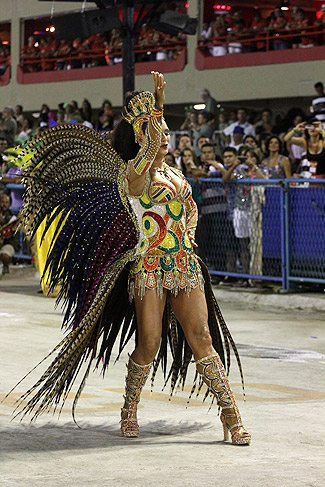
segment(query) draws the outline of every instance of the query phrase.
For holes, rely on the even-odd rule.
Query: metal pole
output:
[[[133,31],[134,23],[134,0],[123,0],[123,29],[124,33],[123,40],[123,99],[126,92],[135,90],[135,81],[134,64],[135,60],[134,55],[134,35]]]
[[[288,234],[289,212],[288,204],[289,206],[288,189],[288,185],[287,181],[284,181],[284,185],[280,189],[280,207],[281,229],[281,267],[282,285],[282,289],[288,291],[289,289],[288,276],[289,272],[288,268],[289,264],[289,247]]]

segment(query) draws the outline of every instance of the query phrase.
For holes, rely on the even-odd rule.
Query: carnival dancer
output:
[[[163,116],[166,83],[162,74],[152,71],[155,95],[144,91],[127,94],[122,118],[108,140],[88,127],[62,125],[49,130],[26,146],[20,158],[25,164],[24,176],[27,187],[22,217],[27,232],[31,238],[46,215],[46,229],[59,214],[60,219],[46,266],[50,290],[59,284],[61,289],[58,298],[67,306],[63,324],[73,328],[50,354],[57,350],[57,355],[41,378],[21,399],[29,401],[21,410],[22,414],[33,413],[35,417],[54,406],[63,405],[83,362],[89,361],[73,404],[73,414],[93,361],[107,368],[114,343],[119,332],[121,337],[119,355],[132,335],[136,331],[136,347],[129,358],[124,403],[121,413],[121,435],[127,437],[138,436],[137,408],[142,390],[151,371],[153,380],[161,362],[164,371],[168,370],[167,342],[171,348],[172,362],[165,380],[171,379],[171,394],[178,384],[184,385],[188,367],[193,355],[201,385],[205,383],[220,407],[225,440],[231,432],[232,444],[243,445],[250,443],[250,434],[244,429],[235,399],[229,384],[224,364],[230,365],[229,346],[233,347],[241,373],[238,352],[213,295],[208,270],[194,253],[197,209],[191,194],[191,187],[181,172],[166,165],[164,158],[168,151],[169,131]],[[225,359],[221,332],[227,353]]]

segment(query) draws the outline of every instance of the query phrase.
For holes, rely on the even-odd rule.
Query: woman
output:
[[[192,172],[193,168],[196,172],[197,168],[197,167],[195,163],[196,158],[193,150],[189,148],[184,148],[180,155],[181,155],[181,169],[183,174],[188,178],[193,177],[193,174]]]
[[[291,178],[291,168],[290,163],[288,158],[281,154],[282,146],[280,138],[276,135],[272,135],[267,139],[265,143],[266,157],[263,161],[262,164],[267,170],[270,179],[276,179]]]
[[[168,151],[169,131],[163,116],[165,82],[162,74],[153,71],[156,100],[150,92],[132,92],[127,97],[122,120],[115,127],[110,144],[93,130],[80,126],[67,126],[62,130],[49,131],[42,149],[40,140],[34,141],[34,153],[27,163],[25,179],[33,178],[27,189],[23,218],[29,234],[35,232],[35,214],[39,220],[49,213],[48,226],[57,215],[61,215],[61,223],[47,264],[51,274],[51,286],[61,283],[60,297],[66,301],[67,307],[64,323],[73,329],[54,350],[58,354],[36,385],[21,398],[30,397],[23,413],[33,412],[35,417],[52,406],[64,402],[83,361],[88,360],[87,369],[75,398],[73,410],[83,388],[93,360],[107,367],[116,337],[120,333],[119,355],[130,337],[136,330],[136,347],[129,359],[124,406],[121,413],[121,435],[127,437],[138,436],[137,407],[142,389],[153,367],[153,378],[161,361],[166,370],[167,360],[167,339],[171,345],[173,361],[168,375],[173,391],[178,380],[184,384],[188,365],[193,353],[198,372],[213,394],[222,410],[221,418],[226,439],[230,430],[233,444],[250,444],[250,436],[244,428],[223,365],[216,348],[223,354],[221,338],[217,324],[218,319],[227,343],[234,345],[210,289],[208,273],[193,251],[197,212],[188,183],[181,173],[165,164],[164,158]],[[49,199],[48,187],[43,178],[56,168],[56,174]],[[73,170],[72,160],[79,164],[79,171]],[[65,155],[63,148],[67,148],[65,164],[60,165]],[[44,162],[44,170],[40,169],[40,157]],[[61,156],[54,158],[56,148]],[[40,388],[31,398],[30,394]],[[203,286],[208,300],[207,306]]]
[[[285,135],[284,140],[293,144],[303,149],[303,152],[306,152],[304,158],[308,160],[310,164],[310,172],[312,177],[317,178],[325,178],[325,147],[324,132],[321,122],[315,119],[311,123],[303,122],[299,123]]]

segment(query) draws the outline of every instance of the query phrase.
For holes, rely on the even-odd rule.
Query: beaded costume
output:
[[[26,187],[20,226],[31,239],[45,219],[45,235],[54,220],[59,219],[49,252],[44,273],[47,277],[50,291],[59,286],[58,302],[62,302],[65,308],[63,324],[69,332],[46,358],[55,355],[51,363],[36,384],[21,397],[28,402],[20,407],[23,414],[32,413],[34,419],[43,412],[62,407],[84,362],[87,366],[73,403],[73,413],[93,362],[98,366],[102,364],[105,372],[109,362],[114,344],[119,334],[119,355],[136,330],[136,317],[133,298],[134,291],[143,296],[147,288],[156,288],[159,295],[165,287],[176,295],[182,288],[188,293],[197,286],[204,288],[209,312],[209,327],[214,347],[225,364],[221,332],[227,354],[227,370],[230,365],[230,344],[234,350],[241,371],[237,350],[214,297],[207,269],[194,253],[188,234],[194,234],[197,218],[197,211],[188,182],[178,171],[164,167],[167,175],[165,184],[151,181],[149,170],[160,146],[162,110],[155,108],[153,94],[144,91],[129,102],[124,118],[133,125],[134,133],[144,136],[144,142],[135,159],[127,163],[117,153],[108,140],[95,131],[82,125],[68,124],[58,125],[33,138],[17,151],[18,161],[24,168],[23,176]],[[192,352],[167,299],[163,320],[161,347],[154,363],[152,381],[161,363],[167,380],[171,377],[171,394],[178,380],[184,385]],[[146,175],[146,184],[142,195],[136,197],[128,194],[128,177],[130,170]],[[173,177],[181,178],[182,184],[178,192],[173,184]],[[168,370],[167,342],[172,354],[172,362]]]

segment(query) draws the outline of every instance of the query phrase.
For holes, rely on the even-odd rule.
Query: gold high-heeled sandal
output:
[[[121,419],[121,427],[120,425],[121,436],[128,437],[137,437],[139,434],[139,427],[137,419],[137,406],[140,400],[140,395],[148,377],[151,369],[152,363],[145,365],[136,364],[129,356],[129,362],[127,366],[128,372],[126,378],[126,383],[124,401],[125,399],[124,405],[121,410],[121,414],[127,413],[126,417]]]
[[[223,427],[224,437],[224,441],[229,441],[229,431],[231,434],[232,444],[239,445],[249,445],[251,441],[251,436],[246,430],[243,426],[241,420],[239,413],[237,414],[225,414],[223,409],[220,417]],[[228,423],[226,418],[235,418],[234,424]]]
[[[217,404],[222,408],[222,412],[220,418],[223,425],[224,435],[224,441],[229,440],[229,430],[232,437],[232,443],[236,445],[249,445],[251,440],[251,435],[243,427],[241,418],[233,393],[230,387],[226,372],[222,363],[218,355],[214,355],[208,356],[196,361],[197,369],[203,380],[217,399]],[[224,411],[228,409],[230,410],[229,415]]]

